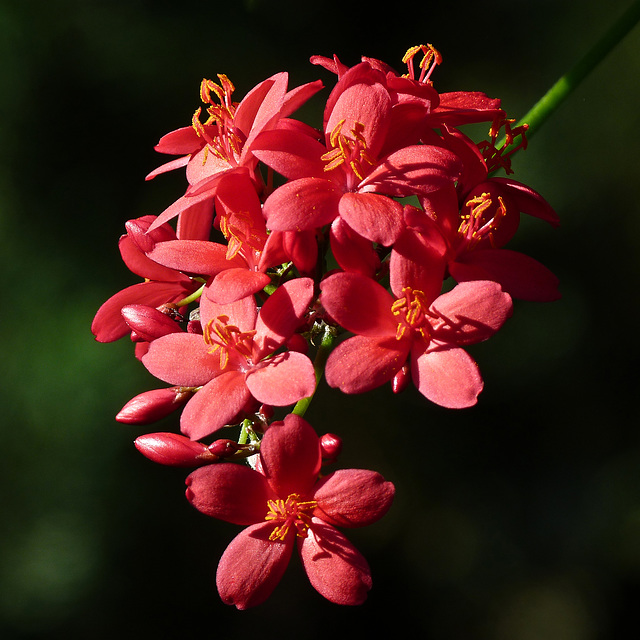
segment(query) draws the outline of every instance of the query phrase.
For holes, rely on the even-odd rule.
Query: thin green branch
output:
[[[555,82],[552,86],[516,125],[528,124],[527,139],[531,137],[551,114],[557,110],[560,105],[567,97],[582,81],[614,48],[634,27],[640,19],[640,0],[636,0],[578,62],[573,68]]]
[[[327,359],[334,346],[336,336],[336,332],[335,328],[329,325],[325,325],[323,335],[314,360],[314,368],[316,379],[316,383],[314,392],[311,396],[299,400],[292,411],[293,414],[303,417],[311,402],[323,374]]]

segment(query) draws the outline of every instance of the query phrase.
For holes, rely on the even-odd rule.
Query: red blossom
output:
[[[448,408],[463,408],[474,405],[483,385],[477,366],[462,346],[485,340],[497,331],[511,314],[512,306],[511,299],[495,282],[479,281],[459,284],[450,292],[438,296],[427,280],[407,287],[396,280],[398,289],[394,296],[376,282],[357,273],[337,273],[325,279],[321,284],[320,302],[333,319],[355,335],[339,344],[329,357],[326,368],[326,378],[329,385],[350,394],[366,392],[392,380],[409,359],[412,379],[419,391],[432,402]]]
[[[381,518],[391,506],[395,488],[377,472],[353,469],[339,470],[317,480],[322,460],[320,440],[311,426],[302,418],[290,413],[285,419],[270,426],[261,442],[259,471],[232,463],[222,463],[197,469],[187,479],[187,499],[199,510],[209,516],[247,527],[228,546],[219,563],[216,580],[220,595],[225,603],[244,609],[258,605],[268,598],[281,578],[296,545],[311,585],[327,599],[337,604],[356,605],[364,601],[372,584],[369,566],[364,558],[335,526],[350,528],[369,525]]]
[[[456,180],[459,174],[459,162],[455,155],[440,146],[415,144],[398,149],[387,155],[380,155],[389,134],[392,102],[383,74],[363,62],[348,70],[339,80],[327,102],[324,119],[324,143],[300,130],[272,130],[255,139],[254,155],[289,180],[268,197],[263,207],[269,229],[284,231],[317,229],[331,222],[339,216],[355,233],[370,241],[390,246],[403,230],[402,206],[394,198],[432,191]]]
[[[203,438],[231,422],[253,399],[274,406],[286,406],[312,394],[315,388],[315,374],[312,363],[306,355],[295,351],[280,351],[282,347],[300,325],[313,297],[313,281],[307,278],[298,278],[280,286],[263,305],[259,313],[252,295],[222,306],[205,297],[201,298],[200,313],[204,334],[174,333],[155,339],[142,359],[144,366],[155,376],[172,385],[191,387],[201,387],[187,403],[181,417],[181,431],[193,439]]]

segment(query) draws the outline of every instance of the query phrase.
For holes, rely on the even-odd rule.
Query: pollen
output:
[[[470,210],[470,212],[461,216],[461,221],[459,226],[458,233],[466,243],[466,249],[474,249],[480,241],[484,239],[488,240],[492,248],[495,248],[494,234],[500,225],[506,214],[506,208],[502,197],[498,196],[498,203],[492,216],[489,213],[493,205],[493,201],[489,193],[484,193],[469,200],[466,205]]]
[[[255,330],[243,332],[236,326],[228,324],[229,320],[228,316],[222,315],[209,321],[203,328],[203,338],[206,344],[211,347],[209,352],[212,354],[219,353],[220,359],[220,368],[224,369],[228,366],[230,357],[232,353],[237,353],[249,362],[251,360],[253,352],[253,338],[256,332]]]
[[[264,247],[266,240],[266,234],[257,229],[253,222],[249,213],[240,211],[229,213],[223,212],[219,213],[220,229],[228,243],[226,259],[231,260],[240,253],[246,257],[246,251],[260,253]]]
[[[403,287],[403,297],[399,298],[392,304],[391,309],[392,313],[399,318],[396,334],[396,339],[399,340],[405,337],[409,331],[414,331],[424,339],[428,341],[430,339],[429,322],[427,316],[429,315],[428,306],[424,292],[407,287]]]
[[[232,100],[232,94],[235,90],[234,86],[225,74],[218,74],[220,85],[208,79],[203,79],[200,86],[200,98],[206,106],[207,120],[201,123],[202,106],[197,109],[192,118],[192,126],[198,136],[204,139],[207,144],[205,151],[205,162],[209,151],[219,158],[234,164],[240,154],[244,140],[234,124],[235,112],[238,104]],[[213,127],[213,132],[208,133],[205,127]]]
[[[342,165],[348,166],[357,178],[362,181],[368,172],[364,167],[364,163],[371,166],[376,163],[369,155],[367,151],[367,143],[364,134],[364,124],[360,122],[355,122],[350,136],[341,132],[345,121],[343,118],[334,128],[328,138],[332,149],[323,155],[322,160],[326,163],[323,171],[331,171]]]
[[[278,525],[274,528],[269,537],[271,541],[279,540],[283,542],[293,526],[296,530],[297,537],[306,537],[308,529],[311,523],[312,513],[317,505],[317,501],[303,501],[298,494],[294,493],[288,496],[285,500],[280,499],[267,501],[268,512],[264,519],[267,521],[272,521]]]
[[[431,44],[425,45],[417,45],[409,48],[403,57],[402,62],[407,65],[408,73],[403,76],[412,80],[416,80],[421,83],[426,84],[431,84],[430,77],[436,67],[442,63],[442,56],[438,50]],[[418,66],[421,70],[419,78],[415,78],[414,57],[422,52],[423,56]]]

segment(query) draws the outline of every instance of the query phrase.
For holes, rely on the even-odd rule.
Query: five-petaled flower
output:
[[[393,501],[394,487],[377,472],[353,469],[337,470],[318,480],[321,462],[320,440],[311,426],[297,415],[289,414],[283,421],[271,424],[262,440],[257,470],[233,463],[221,463],[199,468],[187,478],[187,499],[200,511],[210,516],[247,527],[229,545],[219,563],[216,582],[222,600],[243,610],[265,601],[280,580],[296,545],[311,585],[324,597],[337,604],[354,605],[363,603],[372,584],[369,566],[365,559],[336,527],[354,528],[372,524],[386,513]]]
[[[279,351],[301,323],[313,295],[313,282],[307,278],[298,278],[280,286],[259,311],[252,295],[224,306],[213,303],[203,296],[200,307],[203,334],[182,332],[169,334],[153,341],[142,360],[147,369],[158,378],[172,385],[188,387],[201,387],[187,403],[181,417],[181,431],[194,440],[204,438],[232,421],[253,400],[275,406],[288,406],[313,393],[316,381],[312,363],[306,355],[293,351]]]

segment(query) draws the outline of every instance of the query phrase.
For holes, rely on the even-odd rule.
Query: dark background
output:
[[[637,401],[639,109],[640,33],[634,30],[533,137],[529,149],[515,159],[515,177],[541,192],[557,210],[563,223],[557,231],[537,220],[525,220],[513,247],[532,254],[560,276],[563,299],[553,304],[517,303],[514,316],[496,337],[474,349],[487,385],[476,408],[460,412],[442,411],[411,390],[398,397],[385,388],[364,397],[344,397],[323,387],[306,416],[318,430],[339,432],[346,446],[339,465],[377,469],[397,485],[397,500],[387,517],[372,527],[347,533],[371,562],[375,585],[363,607],[343,608],[326,603],[309,585],[297,561],[266,605],[241,613],[220,603],[213,580],[217,559],[238,529],[196,513],[183,498],[185,472],[152,464],[136,452],[131,441],[143,431],[115,423],[114,416],[129,398],[155,384],[132,354],[131,343],[97,344],[88,330],[95,311],[114,292],[138,280],[121,264],[116,244],[126,219],[161,211],[184,191],[181,171],[146,184],[142,178],[165,159],[152,150],[160,135],[191,122],[201,78],[225,72],[236,85],[238,99],[259,81],[281,70],[290,71],[292,86],[321,77],[329,87],[333,77],[307,62],[311,54],[336,55],[350,65],[366,54],[397,66],[409,45],[430,41],[445,57],[433,77],[438,90],[480,90],[501,99],[509,114],[518,119],[629,5],[627,1],[518,0],[371,4],[343,2],[184,2],[140,0],[0,0],[0,254],[3,291],[0,356],[2,419],[0,438],[0,636],[9,640],[171,637],[346,637],[391,628],[435,640],[605,640],[637,637],[640,590],[640,438],[632,409]],[[319,126],[321,97],[298,116]],[[169,419],[156,430],[175,429]]]

